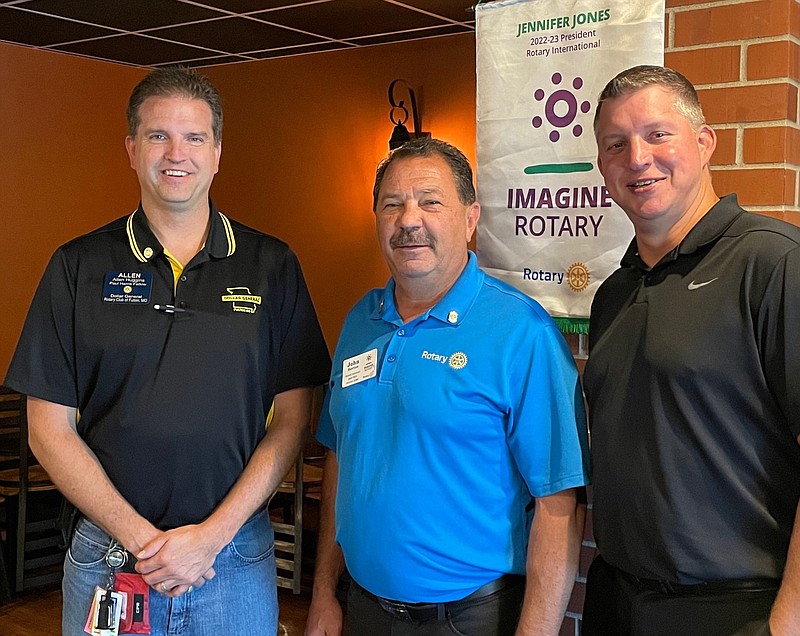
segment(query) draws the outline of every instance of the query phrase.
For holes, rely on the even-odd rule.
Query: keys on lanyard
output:
[[[117,571],[124,567],[128,559],[128,554],[115,540],[110,547],[105,556],[105,562],[108,568],[108,578],[106,586],[105,593],[99,603],[97,618],[96,629],[101,630],[116,630],[119,620],[119,614],[116,610],[118,599],[113,595],[116,575]]]
[[[108,581],[106,586],[106,590],[113,591],[114,587],[114,583],[117,571],[122,569],[128,563],[128,552],[120,545],[114,541],[107,552],[105,558],[105,562],[109,570]]]
[[[124,548],[114,540],[106,551],[104,560],[108,569],[108,575],[105,588],[98,585],[95,590],[91,607],[84,631],[94,636],[118,636],[121,616],[123,611],[124,596],[114,589],[117,572],[125,566],[128,560],[128,555]]]

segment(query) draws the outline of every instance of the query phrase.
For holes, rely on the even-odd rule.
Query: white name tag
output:
[[[343,361],[342,378],[342,388],[358,383],[376,376],[377,348],[355,356],[354,356]]]

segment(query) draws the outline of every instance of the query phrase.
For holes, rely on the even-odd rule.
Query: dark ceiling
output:
[[[151,67],[178,63],[197,67],[303,54],[474,32],[473,0],[16,0],[0,2],[0,41],[136,66]]]

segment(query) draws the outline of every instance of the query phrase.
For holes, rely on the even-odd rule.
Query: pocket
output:
[[[513,636],[516,632],[516,628],[519,618],[525,590],[524,580],[520,580],[461,608],[448,610],[448,629],[456,636]]]
[[[73,539],[67,554],[67,558],[75,567],[86,570],[95,568],[99,565],[105,568],[105,556],[109,546],[99,543],[87,536],[79,529],[74,532]]]
[[[274,542],[271,527],[268,522],[259,519],[250,522],[244,526],[229,544],[230,552],[240,564],[247,565],[260,562],[274,556]]]
[[[450,632],[456,636],[468,636],[459,630],[453,622],[453,617],[448,615],[448,628]]]
[[[498,619],[495,615],[495,608],[492,604],[493,594],[467,607],[456,610],[448,610],[447,619],[449,631],[456,636],[473,636],[477,634],[495,634],[492,628],[496,628]]]

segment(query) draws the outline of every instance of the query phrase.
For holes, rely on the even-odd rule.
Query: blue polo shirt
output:
[[[506,284],[481,272],[471,252],[466,268],[448,294],[428,312],[404,325],[394,305],[394,282],[368,293],[348,314],[335,355],[332,376],[318,432],[319,441],[337,452],[339,476],[336,510],[336,535],[352,577],[364,588],[380,596],[408,602],[440,602],[459,599],[506,573],[523,574],[531,516],[531,499],[588,483],[586,424],[578,375],[570,351],[550,317],[536,302]]]

